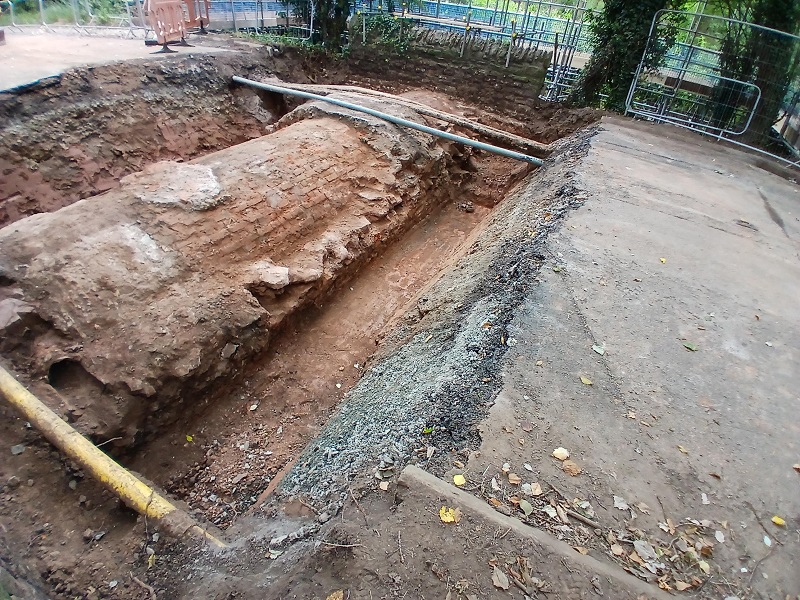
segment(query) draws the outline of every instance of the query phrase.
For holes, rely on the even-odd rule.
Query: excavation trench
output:
[[[261,503],[299,458],[315,451],[313,443],[351,390],[391,377],[371,372],[408,342],[448,345],[434,321],[420,334],[419,323],[432,318],[430,288],[474,251],[473,240],[493,219],[495,208],[532,170],[526,163],[481,152],[320,103],[298,103],[230,86],[230,75],[261,76],[248,57],[182,59],[155,67],[146,63],[78,71],[0,99],[0,109],[20,117],[0,128],[0,141],[8,141],[0,210],[0,355],[39,397],[108,453],[187,504],[194,514],[224,528]],[[40,524],[41,485],[57,491],[46,503],[51,522],[75,524],[60,534],[72,559],[35,559],[56,593],[74,597],[98,578],[86,566],[108,561],[103,545],[82,540],[80,531],[116,528],[122,545],[132,540],[133,519],[69,462],[54,473],[59,457],[22,424],[8,417],[2,425],[4,436],[39,449],[13,458],[23,481],[30,476],[36,487],[17,489],[19,501],[0,524],[9,528],[9,540],[26,539]],[[502,128],[505,118],[440,94],[417,89],[404,95],[411,101],[391,108],[400,116],[469,136],[469,130],[413,112],[413,101]],[[526,124],[563,135],[586,123],[585,114],[556,127],[551,109]],[[490,393],[495,372],[480,373],[481,398]],[[25,146],[15,142],[29,121],[38,124]],[[4,554],[20,556],[28,550],[11,542]],[[405,376],[401,368],[392,377],[400,388]],[[498,278],[518,267],[500,264]],[[518,125],[508,130],[523,136],[530,131]],[[386,112],[386,97],[372,105]],[[295,501],[287,510],[308,511]],[[346,475],[345,463],[330,463]],[[556,134],[536,138],[552,143]]]
[[[302,450],[320,431],[343,398],[371,364],[373,355],[383,355],[385,334],[424,296],[424,288],[467,249],[472,233],[491,212],[490,206],[474,205],[474,212],[466,212],[453,201],[439,207],[354,275],[344,280],[325,302],[293,317],[265,354],[254,358],[234,379],[219,384],[218,390],[209,395],[209,408],[192,419],[169,428],[139,452],[130,464],[152,479],[162,482],[169,493],[187,502],[215,524],[224,527],[273,489]],[[173,475],[164,481],[165,472]],[[193,441],[185,442],[187,433]]]
[[[119,189],[31,221],[24,220],[0,233],[5,258],[2,267],[4,301],[15,314],[4,349],[18,369],[47,382],[44,393],[78,429],[122,458],[126,464],[162,486],[214,523],[224,527],[257,500],[324,423],[326,417],[361,374],[392,324],[415,304],[418,294],[464,249],[469,236],[511,188],[529,172],[530,164],[469,149],[341,108],[316,103],[301,106],[277,123],[268,135],[186,163],[158,162],[123,180]],[[420,118],[408,107],[396,107],[403,118]],[[46,298],[34,291],[47,288]]]

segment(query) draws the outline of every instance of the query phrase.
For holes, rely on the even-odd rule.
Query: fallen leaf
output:
[[[510,484],[515,485],[520,485],[521,481],[522,481],[520,477],[515,473],[509,473],[508,476],[508,480]]]
[[[156,560],[156,555],[151,553],[148,557],[148,569],[149,569],[155,566]]]
[[[269,553],[267,556],[269,559],[274,560],[276,559],[283,554],[283,551],[271,548],[269,549]]]
[[[772,545],[772,541],[768,536],[764,536],[763,540],[764,544],[768,547],[771,547]]]
[[[455,508],[455,509],[442,506],[439,512],[440,519],[444,523],[459,523],[461,516],[461,512],[459,508]]]
[[[503,474],[508,474],[511,468],[510,463],[507,463],[507,462],[503,464],[502,469]]]
[[[684,591],[693,587],[691,584],[678,580],[676,580],[674,586],[675,584],[675,589],[678,591]]]
[[[629,506],[626,501],[622,497],[614,495],[614,507],[621,510],[629,510]]]
[[[716,531],[715,532],[715,539],[720,543],[724,543],[725,541],[725,537],[723,532],[718,530]]]
[[[687,342],[683,342],[683,346],[688,350],[694,352],[698,351],[698,346],[695,344],[691,342],[685,341]]]
[[[543,491],[540,484],[538,482],[534,482],[536,483],[531,484],[531,495],[534,496],[538,496],[542,495]]]
[[[542,360],[538,360],[537,362],[536,360],[535,366],[543,366],[543,362]]]
[[[427,448],[426,455],[427,459],[430,459],[433,455],[436,449],[436,447],[434,446],[430,446]]]
[[[633,545],[637,554],[644,560],[649,562],[652,561],[656,561],[658,558],[655,548],[648,542],[644,540],[634,540]]]
[[[559,460],[563,461],[569,458],[570,454],[568,450],[562,447],[558,447],[553,451],[552,456]]]
[[[572,476],[576,476],[582,472],[580,467],[574,462],[570,460],[567,460],[562,463],[562,470],[566,473]]]
[[[584,376],[580,376],[580,379],[583,384],[588,385],[592,385],[592,381],[586,377]]]
[[[434,431],[434,427],[432,426],[428,427],[425,427],[422,432],[424,435],[428,435],[433,433]]]
[[[623,556],[625,553],[624,548],[619,544],[615,543],[613,544],[612,544],[610,548],[612,553],[616,556]]]
[[[585,547],[579,546],[574,546],[573,548],[578,552],[583,555],[586,555],[590,552]]]
[[[188,434],[184,437],[186,437],[186,441],[190,443],[193,442],[193,438],[194,439],[192,435],[188,435]]]
[[[533,467],[529,463],[525,463],[523,466],[525,469],[531,472],[533,472],[534,471]]]
[[[698,563],[698,567],[703,573],[708,574],[710,573],[710,568],[709,564],[705,561],[699,561]]]
[[[453,464],[455,468],[462,469],[465,467],[464,463],[456,460]]]
[[[344,600],[344,591],[342,590],[337,590],[327,596],[326,600]]]
[[[643,502],[640,502],[634,505],[640,512],[641,512],[646,515],[650,515],[650,507]]]
[[[565,524],[569,524],[570,522],[568,517],[564,508],[557,504],[556,509],[556,513],[560,521]]]
[[[383,481],[379,483],[379,488],[383,491],[388,491],[390,483],[389,481]]]
[[[634,562],[640,565],[644,565],[645,564],[641,557],[640,558],[636,551],[634,551],[629,555],[629,559]]]
[[[527,500],[523,499],[521,499],[519,503],[519,506],[526,516],[530,516],[533,510],[533,506]]]
[[[710,476],[716,479],[721,480],[721,475],[717,473],[713,472],[708,474],[710,475]]]
[[[499,491],[501,488],[496,479],[494,476],[491,480],[491,489],[494,491]]]
[[[488,501],[492,506],[497,507],[503,505],[503,503],[499,500],[493,497],[491,499],[490,497]]]
[[[667,259],[663,257],[661,257],[660,260],[661,263],[664,264],[667,262]]]
[[[778,516],[773,516],[771,520],[775,525],[780,526],[785,526],[786,522],[784,519]]]
[[[595,344],[591,346],[593,351],[594,351],[601,356],[605,354],[605,350],[604,346]]]
[[[706,493],[701,493],[701,501],[703,505],[710,505],[711,503]]]
[[[461,486],[465,485],[466,481],[466,480],[463,474],[457,474],[453,476],[453,481],[455,485],[460,487]]]
[[[526,432],[531,432],[533,428],[532,424],[529,422],[524,422],[521,424],[521,428]]]
[[[549,505],[547,505],[542,508],[542,510],[549,516],[554,519],[558,519],[558,514],[556,510],[553,506]]]
[[[492,578],[492,582],[494,586],[500,589],[508,590],[510,586],[510,583],[508,578],[496,565],[493,570]]]
[[[515,507],[519,507],[520,501],[519,497],[515,496],[511,496],[507,498],[510,503]]]
[[[519,437],[518,442],[521,446],[524,446],[525,442],[525,440],[524,438],[520,438]]]
[[[628,419],[636,420],[637,418],[637,416],[635,412],[633,411],[628,411],[627,415],[626,415]]]
[[[678,445],[677,448],[680,452],[684,454],[688,454],[689,452],[686,448],[681,445]]]

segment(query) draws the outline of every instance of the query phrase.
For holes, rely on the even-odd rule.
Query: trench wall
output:
[[[413,87],[424,80],[426,88],[455,97],[477,101],[484,106],[491,106],[498,113],[510,115],[535,107],[539,103],[538,96],[543,86],[547,68],[551,59],[551,53],[527,48],[513,47],[507,68],[508,44],[469,36],[464,44],[464,35],[421,28],[416,30],[407,55],[401,56],[388,49],[368,42],[364,45],[360,44],[360,32],[351,32],[353,43],[348,60],[351,71],[377,79],[391,79],[397,84]],[[465,51],[461,57],[462,43]]]

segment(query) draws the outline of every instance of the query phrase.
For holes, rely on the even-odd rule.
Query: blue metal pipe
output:
[[[443,131],[362,106],[324,96],[251,80],[234,75],[233,81],[240,84],[249,86],[272,92],[296,96],[308,99],[322,101],[348,109],[364,113],[398,125],[417,130],[425,133],[503,156],[528,162],[536,166],[541,166],[544,161],[535,157]]]

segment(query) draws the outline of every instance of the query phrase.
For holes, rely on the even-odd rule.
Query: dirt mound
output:
[[[426,136],[321,106],[313,112],[321,117],[296,120],[272,134],[187,163],[159,163],[124,179],[119,189],[50,214],[37,216],[0,231],[0,275],[5,282],[3,306],[8,314],[3,351],[34,379],[44,379],[63,396],[64,410],[81,430],[102,442],[119,436],[118,446],[132,444],[141,431],[154,428],[184,411],[184,403],[214,380],[237,371],[253,355],[265,349],[286,318],[304,306],[320,301],[344,272],[352,273],[376,252],[454,192],[467,172],[451,166],[459,151],[447,152]]]
[[[4,148],[0,163],[0,227],[32,214],[53,211],[76,201],[117,187],[120,178],[151,163],[167,159],[189,159],[263,135],[266,124],[278,117],[262,107],[255,93],[243,89],[231,90],[229,77],[253,69],[254,60],[232,53],[215,57],[198,55],[167,62],[144,61],[73,70],[28,86],[0,94],[0,147]]]

